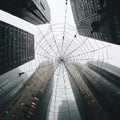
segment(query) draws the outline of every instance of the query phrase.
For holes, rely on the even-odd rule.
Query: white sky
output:
[[[59,23],[64,22],[65,12],[66,4],[65,6],[66,0],[47,0],[49,5],[50,5],[52,20],[51,22],[54,23]],[[67,22],[68,22],[73,25],[74,25],[74,22],[73,17],[71,13],[72,13],[71,8],[69,1],[70,0],[68,0],[68,4],[67,15]]]

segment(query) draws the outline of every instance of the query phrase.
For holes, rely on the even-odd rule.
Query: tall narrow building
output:
[[[79,111],[81,114],[81,116],[82,120],[116,120],[120,119],[119,113],[120,109],[120,88],[119,84],[120,76],[118,73],[119,73],[120,69],[116,67],[106,63],[101,62],[100,61],[98,66],[98,62],[89,62],[89,63],[85,65],[81,65],[74,63],[70,65],[66,66],[66,67],[68,71],[69,77],[73,91]]]
[[[36,25],[43,24],[50,22],[51,19],[50,14],[50,10],[48,4],[46,0],[2,0],[0,4],[0,9],[5,11],[9,13],[25,20],[31,23]]]
[[[120,45],[120,15],[119,0],[70,0],[75,22],[78,30],[79,34],[84,36],[94,38],[99,40],[116,44]]]
[[[9,90],[7,94],[5,94],[6,89],[2,91],[3,96],[0,96],[0,120],[39,120],[45,120],[47,115],[47,109],[50,99],[52,93],[52,89],[53,75],[57,65],[55,67],[54,64],[51,62],[42,62],[30,78],[27,83],[23,83],[23,80],[19,81],[17,85],[15,86],[10,90]],[[21,77],[22,79],[22,73],[20,73]],[[19,87],[22,86],[21,88]]]
[[[61,105],[59,107],[58,117],[57,120],[75,120],[73,119],[77,120],[81,120],[78,110],[76,104],[76,102],[71,100],[63,100]]]
[[[4,22],[0,21],[0,75],[13,69],[17,67],[34,59],[34,35],[31,34],[23,30],[13,26]]]
[[[92,61],[87,63],[88,67],[95,71],[106,78],[106,79],[110,80],[108,81],[120,88],[120,68],[117,67],[108,63],[107,63],[100,61],[94,62],[96,61]]]

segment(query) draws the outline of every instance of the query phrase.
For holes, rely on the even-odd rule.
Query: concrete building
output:
[[[4,22],[0,21],[0,75],[13,69],[21,65],[34,59],[34,35],[31,34],[25,31],[11,25]]]
[[[98,39],[102,41],[108,42],[120,45],[120,15],[119,0],[70,0],[73,13],[75,22],[78,30],[79,34],[84,36],[93,38]]]
[[[56,68],[52,62],[50,66],[50,63],[48,62],[44,63],[42,63],[31,77],[24,85],[23,83],[23,87],[16,92],[17,93],[12,96],[8,98],[10,99],[7,100],[3,98],[1,99],[0,104],[0,116],[1,120],[26,120],[31,119],[35,120],[39,119],[41,120],[45,120],[45,118],[47,115],[47,109],[46,111],[49,102],[52,91],[51,87],[52,83],[52,79],[54,72],[55,68]],[[6,102],[2,101],[4,99]],[[49,67],[48,65],[49,63]],[[37,119],[35,118],[37,117]],[[22,76],[22,73],[21,74]],[[7,103],[7,106],[6,104]],[[39,109],[40,108],[42,109]]]
[[[0,9],[5,11],[9,13],[25,20],[31,23],[36,25],[43,24],[50,22],[51,18],[50,14],[50,10],[48,4],[46,0],[10,0],[12,1],[6,0],[2,0],[0,4]]]
[[[112,82],[111,82],[114,77],[117,76],[120,80],[120,76],[113,73],[114,72],[110,73],[107,71],[107,67],[105,68],[106,70],[107,75],[103,74],[101,74],[105,71],[102,72],[100,66],[99,66],[94,69],[94,64],[98,65],[94,62],[90,62],[92,63],[88,63],[88,65],[81,65],[74,63],[65,67],[67,68],[70,80],[74,95],[76,99],[76,102],[78,106],[79,111],[81,114],[81,118],[84,120],[109,120],[120,119],[119,113],[120,109],[120,94],[119,96],[120,91],[120,87],[119,87]],[[113,71],[118,70],[115,66],[112,66],[108,64],[106,65],[110,68],[112,68],[113,69],[108,71]],[[112,78],[111,73],[113,76],[113,78]],[[118,80],[116,79],[116,81],[120,81]],[[110,79],[110,75],[111,77],[111,79]],[[109,77],[105,77],[108,76],[109,76]],[[120,70],[118,71],[119,72]]]

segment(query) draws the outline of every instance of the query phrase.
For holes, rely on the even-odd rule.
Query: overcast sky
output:
[[[66,3],[65,5],[66,1],[67,0],[47,0],[49,5],[50,5],[52,19],[52,23],[56,23],[57,21],[57,23],[64,22],[65,13]],[[73,17],[71,13],[72,13],[71,10],[69,0],[68,0],[68,4],[67,15],[67,19],[68,21],[67,22],[71,23],[73,26],[74,22]]]

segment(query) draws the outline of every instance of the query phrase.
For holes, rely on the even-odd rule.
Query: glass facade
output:
[[[8,1],[10,0],[2,0],[0,5],[0,9],[12,14],[25,20],[31,23],[36,25],[41,24],[47,23],[50,22],[51,19],[50,14],[50,10],[48,4],[46,0],[24,0],[18,1],[14,0]]]
[[[25,31],[15,27],[11,25],[4,22],[0,21],[0,74],[2,74],[11,70],[25,63],[34,59],[34,36],[31,34]]]
[[[120,77],[118,73],[119,73],[118,68],[109,64],[101,62],[96,62],[92,61],[94,62],[90,62],[86,65],[81,65],[76,63],[68,66],[69,76],[69,80],[70,78],[72,88],[76,99],[77,105],[81,114],[82,119],[95,120],[110,120],[117,119],[119,118],[120,104],[120,97],[118,93],[120,92],[119,85],[119,81]]]
[[[32,119],[37,120],[37,119],[41,120],[45,120],[47,113],[47,105],[48,105],[52,90],[52,78],[54,73],[55,67],[53,63],[47,62],[42,62],[34,73],[30,78],[26,84],[25,82],[21,89],[19,89],[14,97],[10,97],[12,98],[12,101],[7,101],[5,97],[4,99],[7,102],[0,101],[0,103],[2,102],[2,104],[0,104],[0,111],[0,116],[1,120],[25,120]],[[10,102],[10,103],[6,108],[6,104],[7,104]],[[47,91],[48,91],[46,95],[45,92]],[[48,86],[48,90],[46,90],[47,88]],[[5,92],[4,90],[4,94],[5,96]],[[14,93],[13,91],[12,94]],[[37,113],[36,111],[37,109]]]
[[[120,19],[119,15],[120,13],[119,6],[116,4],[119,4],[118,1],[110,0],[101,0],[103,1],[97,0],[71,0],[71,4],[74,17],[75,22],[78,30],[79,34],[85,36],[97,39],[107,42],[113,43],[116,44],[120,44],[120,27],[119,29],[120,23]]]

